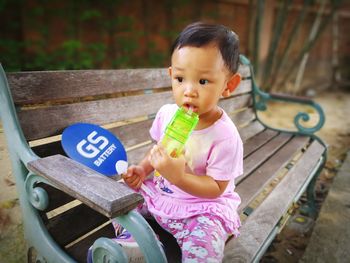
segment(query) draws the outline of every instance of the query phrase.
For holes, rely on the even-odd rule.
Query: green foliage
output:
[[[157,50],[156,45],[155,43],[151,41],[151,42],[148,43],[148,47],[149,53],[147,61],[148,62],[148,66],[152,67],[156,67],[159,66],[159,61],[163,61],[168,57],[168,53],[161,52]]]
[[[8,39],[0,38],[1,63],[2,62],[6,67],[6,68],[11,70],[12,71],[16,71],[21,70],[21,56],[18,55],[22,53],[22,49],[24,45],[24,43],[23,42],[10,39]]]
[[[21,42],[18,47],[13,43],[4,43],[5,46],[9,47],[10,52],[4,57],[9,59],[2,62],[6,67],[7,71],[30,70],[43,70],[66,69],[86,69],[95,68],[102,63],[105,58],[105,52],[106,48],[104,44],[100,43],[96,43],[84,44],[78,40],[70,39],[65,41],[57,48],[51,52],[47,52],[44,47],[45,47],[46,41],[33,41],[25,43],[23,47],[29,47],[34,48],[36,52],[23,54],[23,59],[25,62],[21,64],[20,58],[22,57],[17,55],[21,53],[18,50],[23,46]],[[0,41],[0,46],[1,46],[4,41]]]
[[[80,16],[80,20],[84,22],[87,21],[95,19],[102,18],[102,13],[99,11],[95,9],[90,9],[88,10],[84,10]]]
[[[144,19],[157,22],[157,14],[132,9],[133,7],[142,8],[147,5],[153,5],[148,1],[138,4],[123,0],[102,0],[98,2],[92,0],[60,1],[35,0],[31,1],[15,0],[0,0],[0,16],[4,17],[0,37],[0,59],[7,71],[36,70],[111,68],[151,67],[160,67],[168,64],[170,44],[184,24],[194,20],[187,14],[190,12],[182,12],[185,7],[187,11],[199,7],[186,0],[166,1],[160,4],[164,7],[164,12],[172,12],[171,20],[167,22],[167,27],[156,32],[152,22],[146,24]],[[212,17],[218,17],[214,11],[204,15]],[[154,35],[164,41],[155,41]],[[130,10],[129,14],[123,10]]]
[[[106,47],[103,43],[95,43],[82,45],[84,44],[81,41],[73,39],[63,42],[59,49],[56,50],[52,57],[56,63],[54,67],[58,69],[88,69],[93,68],[104,60]]]

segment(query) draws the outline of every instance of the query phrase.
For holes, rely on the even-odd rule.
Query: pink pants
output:
[[[223,227],[220,219],[216,215],[208,214],[201,214],[193,217],[182,219],[167,219],[157,216],[153,216],[160,226],[173,235],[176,239],[182,251],[182,263],[199,263],[203,262],[208,263],[217,263],[222,262],[225,243],[228,237],[227,233]],[[148,210],[146,204],[142,204],[136,209],[139,213],[146,217],[152,216]],[[112,222],[116,231],[119,227],[119,224]]]
[[[211,262],[222,262],[224,248],[226,239],[227,239],[228,235],[224,229],[220,220],[217,216],[209,214],[204,214],[184,219],[166,219],[156,216],[155,219],[161,226],[175,237],[182,251],[182,262],[188,263]]]

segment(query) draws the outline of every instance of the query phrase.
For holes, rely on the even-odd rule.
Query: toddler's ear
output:
[[[172,66],[168,67],[168,73],[171,78],[172,74],[172,67],[170,67]]]
[[[227,97],[237,88],[241,81],[241,75],[238,73],[237,73],[233,75],[227,83],[227,87],[225,89],[222,94],[223,97]]]

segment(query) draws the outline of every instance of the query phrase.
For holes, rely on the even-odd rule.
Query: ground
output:
[[[350,141],[350,118],[346,115],[350,113],[350,93],[329,91],[318,95],[313,99],[320,104],[325,111],[326,119],[325,125],[321,131],[317,133],[329,146],[329,155],[326,167],[323,171],[317,183],[317,202],[318,208],[320,208],[335,175],[346,153],[349,149]],[[0,125],[0,233],[0,262],[12,263],[13,262],[26,262],[25,249],[25,244],[21,219],[22,218],[14,179],[11,174],[10,161],[8,155],[3,132]],[[297,262],[301,257],[308,243],[312,230],[314,221],[308,217],[299,216],[300,212],[297,208],[288,224],[276,238],[263,258],[262,262]],[[290,124],[296,107],[292,106],[272,104],[269,111],[264,113],[261,117],[275,126],[285,126]],[[312,110],[305,110],[313,115]],[[289,118],[282,117],[282,115],[287,115]],[[300,204],[304,201],[302,197]]]
[[[325,198],[326,198],[328,191],[332,184],[333,179],[336,175],[349,149],[350,141],[350,120],[347,116],[350,112],[350,93],[334,92],[327,92],[316,97],[315,101],[321,105],[326,115],[326,121],[322,130],[316,134],[329,146],[328,151],[328,157],[326,165],[318,179],[316,185],[316,200],[317,212],[319,212]],[[277,236],[263,258],[261,262],[279,262],[296,263],[301,259],[310,239],[316,218],[303,215],[298,207],[293,213],[286,226]],[[294,116],[294,106],[284,107],[280,105],[273,104],[269,112],[265,113],[263,117],[265,121],[278,126],[284,126],[291,123],[290,119],[286,124],[286,119],[272,118],[278,110],[279,115],[284,114]],[[306,200],[305,196],[302,196],[301,200],[297,203],[301,206]]]

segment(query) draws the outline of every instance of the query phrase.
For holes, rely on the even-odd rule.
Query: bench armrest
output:
[[[124,214],[133,209],[139,204],[143,202],[143,197],[123,184],[105,176],[83,165],[78,163],[73,160],[61,155],[55,155],[38,159],[28,163],[28,169],[36,174],[45,178],[49,183],[74,197],[98,212],[110,218],[112,218]]]
[[[294,117],[294,124],[297,130],[297,132],[301,134],[312,135],[323,127],[325,120],[325,116],[323,110],[320,105],[316,103],[312,100],[306,97],[300,97],[289,95],[273,93],[267,93],[262,91],[255,86],[254,93],[254,102],[255,110],[260,111],[265,111],[267,108],[267,101],[278,101],[297,104],[310,106],[318,116],[318,120],[317,123],[311,126],[305,126],[310,119],[310,111],[299,111]]]
[[[267,101],[280,101],[293,103],[302,104],[310,106],[317,112],[318,116],[318,122],[311,127],[306,127],[305,124],[310,120],[310,116],[308,112],[298,112],[294,118],[294,124],[297,129],[298,134],[312,135],[320,129],[321,129],[324,124],[325,120],[325,116],[321,106],[310,99],[305,97],[299,97],[288,95],[273,93],[268,93],[261,90],[256,83],[254,75],[254,71],[251,62],[247,58],[240,54],[240,63],[249,66],[250,70],[253,90],[253,102],[255,111],[265,111],[267,108]],[[269,126],[265,124],[259,119],[264,125],[268,127]],[[283,130],[287,132],[292,132],[287,130]]]
[[[314,103],[313,100],[307,97],[301,96],[296,96],[288,94],[278,93],[270,92],[271,99],[276,100],[284,101],[288,102],[294,102],[304,104],[312,104]]]
[[[323,127],[325,120],[325,116],[323,110],[320,105],[316,103],[312,100],[306,97],[301,97],[283,94],[273,93],[268,93],[263,91],[257,86],[253,76],[252,80],[253,90],[253,99],[254,107],[256,111],[265,111],[267,108],[267,101],[279,101],[296,104],[307,105],[311,107],[315,110],[318,115],[318,122],[314,125],[310,127],[306,127],[305,125],[310,119],[310,113],[305,111],[298,112],[294,118],[294,124],[297,129],[297,133],[301,134],[312,135]]]

